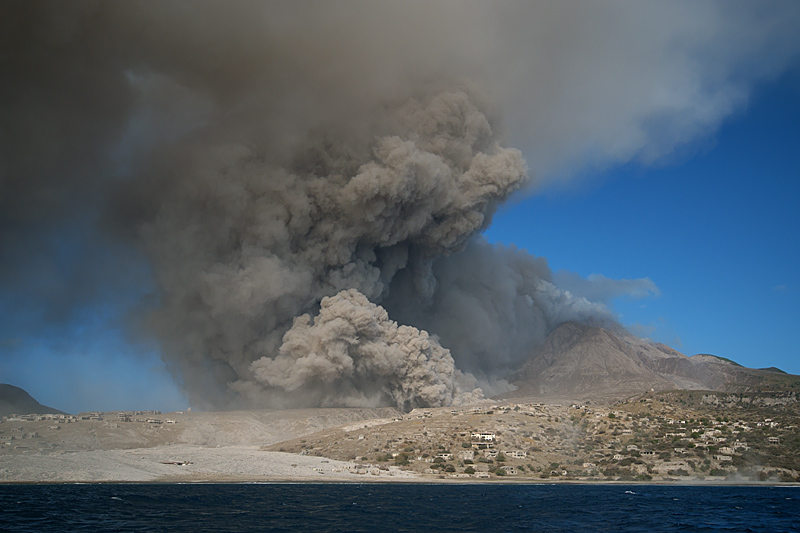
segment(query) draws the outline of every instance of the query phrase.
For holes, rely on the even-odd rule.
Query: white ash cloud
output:
[[[497,11],[504,36],[493,50],[509,60],[493,62],[498,91],[509,110],[507,127],[514,133],[515,145],[523,150],[535,175],[555,186],[595,169],[632,161],[650,164],[668,160],[673,153],[695,152],[697,141],[708,141],[725,119],[746,106],[753,85],[778,76],[788,68],[796,68],[800,47],[800,3],[780,0],[751,3],[639,0],[609,3],[588,0],[556,3],[524,2]]]
[[[0,305],[22,293],[35,296],[16,313],[36,323],[93,305],[123,314],[134,295],[150,290],[136,316],[196,406],[301,405],[304,400],[253,371],[287,355],[282,338],[299,315],[318,316],[322,299],[353,289],[388,311],[390,320],[430,332],[450,352],[457,368],[473,375],[487,393],[504,387],[500,377],[561,321],[609,316],[595,292],[569,293],[550,273],[544,260],[475,240],[498,206],[516,191],[532,186],[527,165],[540,183],[564,178],[587,167],[631,160],[651,161],[713,131],[724,118],[743,105],[752,84],[779,74],[798,55],[798,3],[646,2],[615,3],[367,2],[8,2],[0,5]],[[80,241],[72,255],[63,251],[62,232]],[[358,395],[349,390],[340,401],[353,403]],[[142,272],[152,272],[152,285],[142,281]],[[325,404],[338,402],[332,388]]]

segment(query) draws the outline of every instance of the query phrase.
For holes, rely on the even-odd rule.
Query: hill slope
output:
[[[11,414],[66,414],[61,411],[42,405],[21,388],[7,384],[0,384],[0,416],[7,416]]]
[[[687,389],[737,392],[767,390],[791,390],[800,388],[800,377],[763,370],[749,369],[723,358],[704,354],[688,357],[662,344],[653,343],[636,337],[620,328],[612,330],[601,327],[568,322],[553,331],[520,370],[510,377],[510,381],[519,388],[516,394],[551,397],[610,398],[627,396],[651,390]]]

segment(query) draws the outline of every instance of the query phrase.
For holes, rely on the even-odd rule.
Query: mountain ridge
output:
[[[0,416],[8,416],[14,414],[20,415],[33,414],[67,414],[62,411],[41,404],[31,396],[28,392],[21,388],[10,384],[0,383]]]
[[[650,391],[678,389],[738,392],[773,389],[800,389],[800,377],[785,373],[777,369],[750,369],[723,357],[707,354],[699,354],[689,357],[665,345],[636,337],[620,327],[608,328],[598,325],[566,322],[554,330],[521,368],[509,377],[509,381],[518,388],[512,395],[549,396],[602,399],[619,398]]]

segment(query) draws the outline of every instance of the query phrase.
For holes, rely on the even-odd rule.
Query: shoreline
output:
[[[215,485],[285,485],[289,484],[318,485],[339,484],[343,485],[364,484],[425,485],[515,485],[548,486],[571,485],[658,487],[672,486],[677,487],[706,486],[723,487],[789,487],[800,488],[800,482],[699,480],[686,481],[674,480],[637,481],[573,479],[569,480],[549,479],[513,479],[437,478],[425,477],[406,472],[411,475],[398,476],[390,475],[379,476],[360,474],[353,474],[349,476],[329,476],[324,479],[302,476],[277,476],[266,479],[261,476],[253,476],[229,474],[219,474],[215,476],[205,476],[200,473],[183,477],[165,476],[151,479],[135,480],[0,480],[0,486],[37,485]]]
[[[638,486],[683,487],[701,486],[710,487],[774,487],[800,488],[800,482],[732,482],[728,483],[715,481],[685,483],[625,481],[538,481],[518,480],[514,481],[502,480],[430,480],[426,479],[401,481],[373,479],[355,480],[311,480],[289,479],[259,480],[212,480],[160,480],[138,481],[0,481],[0,486],[19,486],[23,485],[38,486],[73,485],[263,485],[347,485],[370,484],[414,485],[527,485],[533,486],[552,485]]]

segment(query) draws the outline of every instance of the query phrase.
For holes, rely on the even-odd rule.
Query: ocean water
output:
[[[163,532],[294,531],[413,531],[436,530],[577,532],[584,531],[642,532],[663,531],[708,532],[777,532],[800,531],[800,486],[712,486],[505,484],[80,484],[52,485],[0,485],[0,531],[17,532],[144,531]]]

